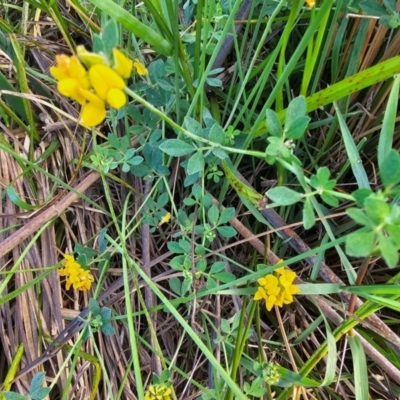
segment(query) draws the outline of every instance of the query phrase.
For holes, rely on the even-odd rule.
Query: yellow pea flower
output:
[[[150,385],[145,395],[145,400],[170,400],[172,392],[170,388],[166,387],[168,386],[164,384],[160,384],[156,385]]]
[[[69,57],[65,55],[56,56],[57,65],[50,68],[50,74],[58,81],[57,90],[63,95],[76,101],[81,105],[85,104],[85,100],[81,93],[81,89],[89,89],[90,87],[87,71],[76,56]]]
[[[115,109],[119,109],[127,104],[127,98],[124,91],[125,87],[125,79],[130,78],[133,67],[133,61],[127,57],[119,49],[113,49],[113,63],[110,65],[107,58],[102,54],[97,54],[86,50],[84,46],[77,46],[77,56],[58,55],[56,58],[57,65],[50,69],[50,73],[58,82],[58,91],[63,95],[76,101],[82,106],[80,122],[83,126],[90,127],[100,124],[106,118],[106,102]]]
[[[257,281],[259,286],[257,291],[254,296],[254,300],[258,301],[260,300],[264,300],[268,311],[272,309],[274,305],[281,307],[285,304],[289,304],[293,302],[293,295],[299,293],[300,289],[295,285],[293,283],[296,277],[296,273],[284,267],[282,267],[275,270],[272,274],[268,274]]]
[[[84,270],[79,263],[75,260],[73,255],[64,254],[64,260],[62,264],[64,268],[58,270],[59,275],[66,277],[66,290],[69,290],[72,285],[74,289],[85,291],[90,289],[91,285],[94,281],[94,277],[91,274],[89,270]]]

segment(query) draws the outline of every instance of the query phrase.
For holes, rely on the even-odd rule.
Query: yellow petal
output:
[[[147,69],[142,63],[137,60],[134,61],[133,65],[137,73],[142,76],[146,76],[148,75],[148,71]]]
[[[72,56],[70,59],[69,68],[69,72],[71,77],[74,78],[81,78],[86,76],[87,72],[84,66],[80,63],[79,59],[76,56]]]
[[[257,300],[261,300],[267,297],[265,290],[261,287],[260,286],[254,296],[254,300],[257,301]]]
[[[267,300],[266,301],[266,307],[268,311],[271,311],[272,308],[275,303],[276,299],[276,296],[272,295],[273,296],[268,296]]]
[[[76,47],[78,58],[89,67],[96,64],[106,64],[107,62],[104,56],[103,55],[87,51],[85,47],[81,45]]]
[[[123,79],[114,71],[110,67],[103,65],[98,64],[91,67],[89,71],[89,78],[92,85],[96,93],[102,100],[106,100],[108,92],[111,88],[119,89],[121,90],[125,87],[125,83]]]
[[[270,274],[265,277],[266,282],[264,285],[265,288],[268,289],[273,289],[277,287],[279,282],[277,278],[274,275]]]
[[[292,285],[287,288],[286,289],[285,291],[293,295],[294,294],[300,293],[300,289],[299,287],[295,285]]]
[[[71,78],[66,78],[68,79],[63,79],[58,82],[57,88],[59,92],[63,95],[72,99],[78,102],[79,104],[84,105],[86,102],[85,98],[82,95],[81,91],[81,87],[78,80]]]
[[[103,101],[103,106],[99,108],[98,104],[88,103],[82,107],[81,115],[80,120],[81,124],[86,127],[92,127],[100,124],[105,119],[106,115],[105,105]]]
[[[261,278],[257,280],[257,281],[260,286],[265,286],[267,282],[265,278]]]
[[[113,108],[118,109],[119,109],[125,105],[127,101],[125,93],[122,90],[113,88],[108,91],[107,97],[107,101]]]
[[[121,76],[126,79],[130,77],[132,72],[133,62],[132,60],[127,57],[119,50],[115,48],[113,49],[114,63],[114,70]]]

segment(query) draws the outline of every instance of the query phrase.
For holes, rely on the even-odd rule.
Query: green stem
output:
[[[213,148],[218,148],[230,153],[242,154],[264,159],[265,155],[264,152],[244,150],[223,146],[196,135],[188,131],[182,127],[166,115],[133,91],[126,87],[125,92],[135,100],[151,111],[155,114],[166,123],[179,132],[190,138],[194,140],[205,144]]]

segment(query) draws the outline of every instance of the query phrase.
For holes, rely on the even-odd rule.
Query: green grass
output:
[[[399,23],[393,0],[381,5],[369,0],[360,5],[369,16],[362,19],[356,2],[323,0],[311,11],[303,1],[225,2],[146,0],[141,3],[105,0],[56,2],[28,1],[0,1],[0,189],[2,197],[0,224],[0,399],[67,399],[144,399],[151,384],[161,385],[171,399],[318,399],[367,398],[392,399],[400,394],[398,255],[400,247],[400,157],[398,153]],[[57,92],[57,83],[49,72],[57,54],[74,54],[77,45],[109,55],[115,46],[148,68],[148,76],[133,75],[127,82],[128,104],[120,110],[108,109],[107,120],[91,130],[78,125],[80,106]],[[254,301],[259,279],[283,265],[296,272],[296,283],[301,289],[293,303],[267,311],[264,302]],[[73,254],[80,265],[94,276],[94,283],[88,292],[65,289],[65,278],[57,274],[65,254]],[[224,49],[236,25],[243,24],[227,54]],[[250,4],[248,17],[238,21],[245,3]],[[214,64],[222,58],[222,69]]]

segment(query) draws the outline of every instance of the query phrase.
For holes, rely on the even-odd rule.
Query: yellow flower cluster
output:
[[[77,46],[77,56],[57,55],[56,57],[57,65],[50,69],[50,73],[58,82],[57,88],[61,94],[78,102],[82,107],[80,121],[84,126],[89,127],[95,126],[101,123],[106,117],[106,103],[118,110],[128,102],[124,90],[125,86],[125,80],[131,76],[132,68],[135,67],[136,71],[141,75],[147,75],[147,69],[137,61],[134,62],[117,49],[113,49],[113,65],[110,66],[107,59],[103,55],[89,52],[82,46]]]
[[[274,305],[281,307],[285,304],[289,304],[293,302],[293,295],[299,293],[300,289],[295,285],[292,284],[296,277],[296,273],[284,267],[282,267],[275,270],[273,274],[269,274],[262,278],[258,279],[259,286],[257,292],[255,293],[254,300],[265,300],[267,310],[270,311]]]
[[[156,385],[150,385],[145,395],[145,400],[170,400],[172,392],[171,389],[164,384],[160,384]]]
[[[64,256],[65,260],[63,262],[63,268],[58,270],[58,273],[62,276],[66,276],[66,289],[69,290],[72,284],[74,289],[85,291],[89,290],[94,279],[89,270],[84,270],[79,263],[75,261],[74,256],[66,254]]]
[[[310,9],[314,8],[316,4],[316,1],[314,0],[305,0],[305,1]]]

